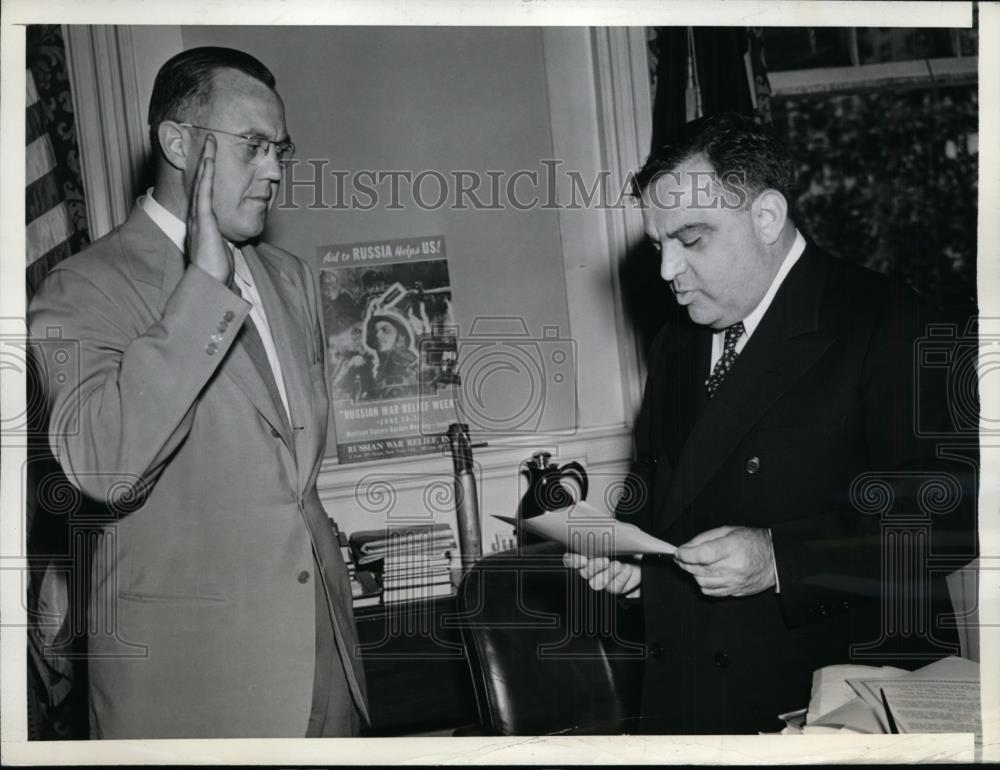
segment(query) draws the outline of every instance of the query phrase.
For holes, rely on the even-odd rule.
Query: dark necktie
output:
[[[275,380],[273,371],[257,326],[248,314],[238,338],[242,343],[258,371],[276,408],[286,436],[291,436],[291,425]],[[232,282],[232,290],[242,298],[246,299],[234,278]]]
[[[709,398],[713,398],[738,356],[736,345],[745,330],[743,322],[741,321],[725,329],[724,349],[721,357],[717,362],[705,384]]]

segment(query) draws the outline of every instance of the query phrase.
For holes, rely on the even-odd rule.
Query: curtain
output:
[[[767,124],[771,123],[770,89],[765,61],[762,30],[727,27],[663,27],[651,30],[648,43],[653,99],[652,147],[657,147],[677,136],[686,122],[700,115],[721,111],[733,110],[753,115]],[[659,275],[659,261],[649,245],[643,242],[626,255],[620,270],[625,305],[643,348],[647,349],[664,323],[681,318],[686,314],[672,301],[664,302],[665,287]]]
[[[764,54],[763,33],[760,28],[722,27],[665,27],[658,30],[654,46],[656,51],[656,88],[654,102],[652,143],[655,147],[671,140],[688,121],[700,116],[725,111],[736,111],[755,116],[764,123],[770,123],[770,91]]]

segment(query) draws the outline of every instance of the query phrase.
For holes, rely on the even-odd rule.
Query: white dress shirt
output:
[[[741,352],[758,326],[787,275],[804,252],[806,245],[805,239],[800,232],[796,229],[796,237],[764,296],[756,307],[743,319],[744,333],[737,342],[736,347],[737,354]],[[713,335],[711,359],[709,369],[709,377],[723,353],[725,336],[725,330],[720,330]]]
[[[250,316],[257,329],[272,371],[273,377],[290,423],[291,417],[280,362],[261,299],[258,293],[249,267],[240,250],[226,240],[226,245],[230,249],[234,259],[234,277],[243,299],[251,304]],[[138,204],[143,210],[177,247],[183,254],[185,250],[186,224],[155,200],[152,194],[153,188],[149,188],[144,196],[139,197]]]

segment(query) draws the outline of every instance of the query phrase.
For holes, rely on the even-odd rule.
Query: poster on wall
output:
[[[442,435],[455,419],[455,390],[458,384],[455,326],[444,236],[430,236],[322,246],[318,249],[319,279],[327,340],[331,399],[338,460],[344,463],[440,451],[448,442]]]

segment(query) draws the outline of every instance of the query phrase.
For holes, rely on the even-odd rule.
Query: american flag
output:
[[[84,247],[89,241],[85,207],[82,197],[82,187],[71,94],[61,31],[59,25],[30,25],[27,34],[26,104],[26,286],[29,299],[53,265]]]

